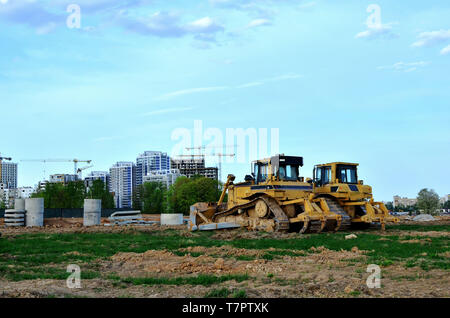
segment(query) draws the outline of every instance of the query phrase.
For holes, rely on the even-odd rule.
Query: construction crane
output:
[[[207,146],[201,145],[203,146],[189,147],[184,148],[189,151],[190,150],[198,150],[200,154],[195,156],[200,156],[205,154],[201,154],[201,150],[210,149],[210,148],[214,149],[212,154],[208,156],[215,156],[219,158],[218,166],[219,174],[219,180],[223,179],[222,178],[222,158],[225,157],[234,157],[235,155],[234,153],[232,154],[215,153],[215,149],[220,148],[234,148],[238,146],[239,145],[233,145],[215,146],[211,145]],[[195,157],[192,154],[191,157]]]
[[[93,161],[92,160],[88,160],[72,159],[24,159],[26,160],[21,160],[21,162],[41,162],[45,163],[50,162],[73,162],[74,164],[74,174],[77,175],[78,173],[78,163],[84,162],[85,163],[89,164]],[[44,171],[44,176],[45,174],[45,169]]]
[[[1,152],[0,155],[0,164],[2,161],[3,160],[11,161],[13,159],[10,157],[2,157]]]
[[[77,169],[78,178],[81,180],[82,178],[82,171],[86,170],[87,169],[91,168],[95,165],[87,165],[89,166],[82,167]]]

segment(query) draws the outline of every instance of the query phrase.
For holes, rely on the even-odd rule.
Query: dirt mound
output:
[[[215,247],[208,247],[198,246],[179,249],[181,252],[206,254],[215,256],[230,257],[248,256],[255,257],[260,257],[265,254],[265,250],[252,250],[240,248],[235,248],[226,244],[225,246]]]
[[[118,253],[111,257],[112,263],[109,267],[111,270],[115,271],[120,275],[127,275],[131,272],[137,276],[145,276],[159,274],[165,274],[182,273],[186,274],[199,273],[203,273],[207,274],[214,273],[231,273],[236,271],[232,261],[228,260],[218,259],[210,256],[202,255],[198,257],[193,257],[189,255],[179,256],[166,250],[149,250],[143,253]]]

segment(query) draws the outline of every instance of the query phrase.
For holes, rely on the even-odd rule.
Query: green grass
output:
[[[450,225],[430,225],[410,224],[401,224],[397,225],[387,225],[386,228],[388,230],[392,230],[411,231],[442,231],[449,232],[450,230]]]
[[[425,270],[436,268],[450,270],[450,260],[441,254],[450,251],[448,237],[421,237],[390,235],[382,236],[388,240],[379,240],[380,236],[372,232],[358,233],[358,239],[344,240],[345,233],[328,233],[304,235],[297,238],[281,239],[268,235],[252,239],[221,240],[212,238],[215,232],[198,232],[189,237],[181,236],[179,231],[173,230],[146,232],[133,230],[120,233],[97,233],[25,234],[13,237],[0,237],[0,276],[12,280],[44,278],[65,279],[70,275],[66,271],[67,264],[79,264],[82,270],[82,278],[102,277],[99,271],[100,262],[119,252],[133,252],[140,253],[150,250],[161,250],[166,249],[178,255],[186,255],[178,249],[194,246],[217,247],[228,245],[236,248],[255,249],[264,249],[275,248],[277,251],[265,251],[262,258],[269,260],[286,256],[306,255],[313,252],[309,248],[323,246],[332,250],[351,250],[354,246],[367,251],[367,262],[385,266],[401,262],[407,267],[419,266]],[[438,230],[443,231],[450,230],[449,226],[443,225],[418,226],[414,225],[398,225],[390,228],[420,231]],[[259,257],[247,256],[237,256],[238,260],[252,260]],[[401,242],[418,238],[419,243]],[[353,265],[362,260],[349,261],[349,265]],[[190,253],[198,257],[201,253]]]
[[[218,284],[227,281],[234,280],[237,282],[241,282],[249,279],[249,275],[243,274],[245,275],[224,275],[220,276],[210,275],[203,275],[184,277],[176,277],[172,278],[162,277],[141,277],[137,278],[133,277],[123,278],[121,280],[122,282],[134,285],[196,285],[209,286],[214,284]]]
[[[245,290],[239,290],[232,294],[232,298],[247,298],[247,294]]]
[[[205,294],[204,298],[226,298],[229,296],[230,292],[227,288],[223,288],[219,289],[214,289]]]

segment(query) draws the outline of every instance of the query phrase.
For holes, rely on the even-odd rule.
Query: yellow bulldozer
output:
[[[252,174],[246,176],[244,182],[234,183],[235,175],[229,175],[223,189],[219,202],[200,202],[191,206],[190,217],[188,224],[190,230],[208,230],[241,227],[245,227],[250,230],[261,230],[271,232],[280,232],[319,233],[323,231],[338,231],[341,227],[348,228],[352,223],[352,217],[359,216],[354,220],[360,220],[359,214],[348,213],[353,207],[348,201],[335,197],[327,183],[301,177],[299,171],[303,164],[303,157],[286,156],[283,154],[252,162]],[[321,168],[317,165],[314,172],[315,177]],[[224,204],[224,199],[228,190],[228,200]],[[369,218],[364,218],[361,222],[368,222]],[[375,222],[379,219],[374,218],[369,221]],[[351,199],[355,201],[355,197],[352,195]],[[344,193],[340,191],[336,193]]]
[[[372,187],[368,185],[364,185],[362,180],[358,180],[358,174],[357,170],[358,164],[354,163],[338,162],[316,165],[313,172],[313,182],[315,198],[322,198],[326,200],[327,204],[333,212],[344,213],[349,216],[349,220],[340,228],[345,228],[351,225],[356,228],[367,228],[372,224],[380,224],[384,231],[386,222],[399,222],[398,218],[391,216],[385,205],[381,202],[375,202],[372,193]]]

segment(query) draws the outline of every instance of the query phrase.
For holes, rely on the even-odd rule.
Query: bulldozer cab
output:
[[[314,184],[318,187],[330,184],[336,184],[340,183],[351,184],[358,184],[358,179],[357,168],[358,164],[350,163],[337,162],[333,163],[325,164],[315,166],[313,174],[314,176]]]
[[[259,160],[253,162],[252,170],[252,174],[255,179],[255,184],[265,183],[268,181],[290,181],[294,182],[301,181],[299,175],[299,169],[303,164],[303,158],[301,157],[286,156],[282,155],[278,155],[267,159]]]

